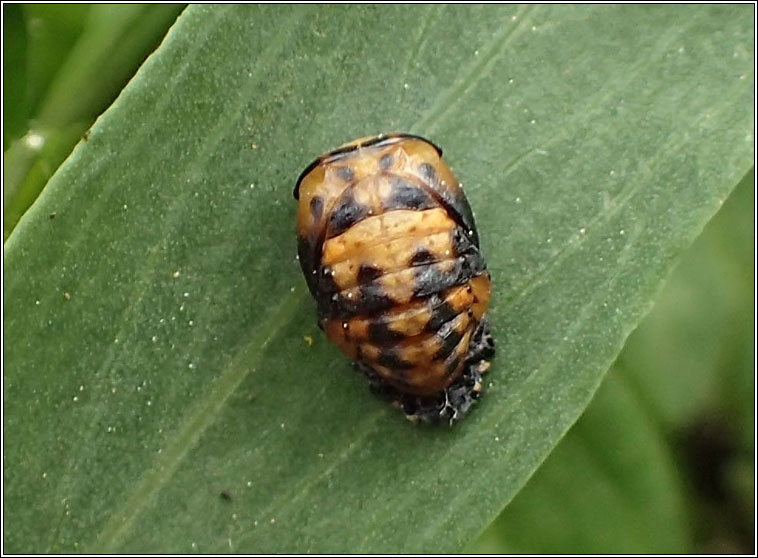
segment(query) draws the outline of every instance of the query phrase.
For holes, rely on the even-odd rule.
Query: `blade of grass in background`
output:
[[[3,198],[4,234],[5,240],[21,216],[36,198],[50,177],[95,119],[112,101],[146,57],[158,44],[184,6],[180,5],[107,5],[5,4],[4,9],[4,153]]]

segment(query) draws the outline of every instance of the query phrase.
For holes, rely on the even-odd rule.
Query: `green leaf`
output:
[[[88,29],[88,16],[92,13],[93,7],[89,5],[28,4],[21,6],[22,20],[16,23],[27,36],[27,51],[21,61],[25,66],[27,75],[24,81],[12,85],[24,92],[28,109],[27,119],[24,123],[27,127],[30,120],[35,118],[51,87],[65,72],[66,63],[82,34],[86,34]],[[102,11],[111,11],[119,20],[118,9],[103,6],[95,9]],[[93,88],[107,86],[104,81],[86,84]],[[94,52],[87,53],[89,57],[105,55],[99,48]],[[103,45],[91,45],[99,47]]]
[[[630,331],[644,314],[679,252],[694,238],[752,163],[752,56],[750,7],[528,6],[268,6],[190,6],[161,46],[65,163],[6,243],[5,465],[7,551],[104,551],[135,552],[410,552],[456,550],[474,537],[518,491],[587,404]],[[392,129],[427,134],[444,148],[473,205],[495,285],[491,314],[499,349],[483,400],[467,420],[453,429],[416,427],[371,394],[315,325],[315,311],[295,259],[293,181],[313,156],[355,137]]]
[[[27,49],[27,35],[23,20],[22,6],[18,4],[3,4],[2,8],[3,12],[3,150],[7,149],[11,138],[22,134],[28,114],[28,108],[25,87],[20,85],[26,82],[27,67],[24,63]]]
[[[679,479],[662,433],[617,370],[612,370],[584,414],[527,484],[473,548],[472,552],[503,552],[535,554],[558,554],[568,551],[581,554],[675,553],[689,550],[685,508]]]

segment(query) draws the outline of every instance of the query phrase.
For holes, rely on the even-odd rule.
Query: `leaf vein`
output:
[[[526,16],[537,8],[533,6],[529,6],[520,10],[516,15],[520,22],[514,26],[504,26],[496,33],[485,47],[481,55],[475,55],[472,63],[461,73],[459,78],[448,89],[441,93],[431,107],[410,129],[414,132],[423,131],[428,133],[441,123],[447,116],[451,109],[463,99],[479,82],[488,73],[492,66],[503,54],[508,45],[526,30],[528,21]]]

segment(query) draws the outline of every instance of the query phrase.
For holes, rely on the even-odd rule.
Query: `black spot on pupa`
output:
[[[330,296],[336,293],[340,290],[335,280],[330,266],[322,266],[318,275],[318,281],[319,289],[321,292]]]
[[[416,266],[431,263],[435,260],[434,256],[428,251],[426,249],[420,248],[413,255],[410,261],[410,266]]]
[[[424,178],[429,181],[434,181],[436,178],[436,173],[434,168],[431,164],[427,163],[422,163],[419,167],[419,171]]]
[[[227,491],[220,491],[219,495],[223,501],[227,502],[231,502],[232,498],[231,494]]]
[[[477,250],[476,252],[454,259],[452,268],[446,271],[442,267],[443,263],[433,264],[419,267],[415,277],[416,285],[414,289],[414,296],[419,297],[440,292],[453,286],[466,284],[472,277],[480,275],[485,268],[484,261]]]
[[[351,182],[355,179],[355,174],[353,170],[349,167],[336,167],[336,173],[338,177],[347,182]]]
[[[323,200],[320,196],[314,196],[310,202],[310,210],[312,217],[314,221],[319,221],[322,217],[324,205]]]
[[[393,371],[397,373],[392,376],[392,384],[393,384],[401,388],[409,389],[411,387],[411,383],[403,376],[401,374],[397,374],[398,370]]]
[[[379,168],[382,170],[388,170],[392,165],[394,161],[393,155],[391,153],[387,153],[380,158],[379,163]]]
[[[463,231],[470,231],[470,238],[475,246],[479,246],[479,241],[472,211],[468,202],[463,192],[458,185],[447,185],[443,186],[436,181],[429,179],[430,185],[439,204],[443,206]],[[432,171],[434,169],[429,165]]]
[[[349,289],[340,293],[318,298],[320,315],[332,318],[348,318],[363,314],[368,314],[389,309],[394,305],[394,300],[387,295],[379,283],[373,281],[363,285],[356,289]]]
[[[351,193],[344,194],[330,216],[329,223],[330,237],[337,236],[364,218],[368,215],[368,208],[356,202]]]
[[[444,272],[434,265],[426,265],[419,268],[415,278],[416,285],[413,292],[415,297],[420,297],[439,292],[450,286],[451,277],[449,272]]]
[[[465,268],[470,275],[470,277],[481,275],[486,269],[486,264],[480,253],[476,250],[466,255],[463,259],[465,262]]]
[[[436,205],[432,197],[421,187],[413,183],[398,177],[392,177],[391,180],[392,189],[388,197],[383,204],[385,210],[398,209],[412,209],[419,210],[434,208]]]
[[[357,276],[358,283],[361,284],[369,282],[381,276],[383,271],[373,266],[366,264],[362,264],[359,269]]]
[[[401,359],[394,351],[388,350],[381,353],[376,361],[378,365],[384,366],[394,371],[399,370],[407,370],[416,366],[412,363]]]
[[[424,329],[430,332],[437,331],[443,324],[448,322],[457,316],[458,314],[445,300],[443,302],[434,308],[431,318]]]
[[[445,376],[448,377],[452,376],[455,372],[461,360],[461,355],[456,353],[455,353],[445,361],[446,372]]]
[[[316,268],[317,264],[317,260],[320,256],[318,246],[318,240],[310,235],[298,235],[297,243],[298,255],[298,259],[310,291],[315,296],[317,291],[318,277],[312,273]]]
[[[453,321],[450,321],[443,325],[438,332],[438,336],[441,342],[439,350],[435,353],[434,358],[435,360],[447,358],[456,347],[461,340],[463,336],[454,326],[459,325]]]
[[[479,250],[476,244],[472,241],[472,237],[464,233],[464,231],[458,226],[451,234],[451,243],[453,247],[454,254],[457,256],[461,256],[479,253]]]
[[[401,333],[391,330],[386,322],[378,321],[369,323],[368,332],[368,339],[377,344],[391,344],[406,337]]]
[[[320,317],[334,317],[333,309],[338,299],[339,286],[337,285],[331,272],[331,268],[327,266],[319,268],[319,273],[313,278],[313,282],[316,287],[314,295],[317,301],[318,309]]]
[[[375,281],[361,286],[359,290],[359,300],[357,304],[359,311],[366,313],[376,311],[388,309],[394,305],[394,300],[388,296],[380,284]]]
[[[471,271],[472,267],[467,260],[470,258],[461,257],[454,260],[452,269],[443,269],[440,263],[424,265],[418,267],[415,275],[415,285],[413,293],[415,297],[421,297],[440,292],[453,286],[465,284],[471,277]]]

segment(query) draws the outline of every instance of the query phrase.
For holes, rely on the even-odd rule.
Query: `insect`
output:
[[[393,134],[357,139],[319,157],[306,168],[297,181],[293,195],[297,201],[298,257],[310,291],[316,300],[319,324],[326,334],[368,379],[372,390],[403,410],[411,421],[455,423],[465,415],[482,391],[481,375],[489,368],[494,346],[486,313],[491,291],[491,279],[482,256],[472,210],[457,179],[442,158],[442,150],[427,139],[409,134]]]

